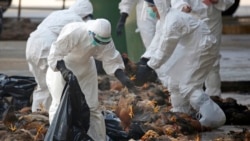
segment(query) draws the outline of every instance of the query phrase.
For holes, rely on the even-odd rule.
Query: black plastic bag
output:
[[[128,132],[127,132],[122,128],[120,119],[116,115],[116,114],[111,111],[104,111],[102,112],[105,118],[106,129],[106,133],[109,138],[110,138],[109,141],[122,141],[126,139],[126,140],[133,139],[131,138],[138,140],[136,139],[140,139],[145,133],[142,128],[143,122],[132,121],[129,128],[130,128]]]
[[[106,133],[112,140],[117,141],[121,140],[122,139],[129,139],[129,136],[127,132],[122,129],[124,128],[122,128],[120,119],[116,116],[116,114],[111,111],[102,111],[103,115],[104,115],[106,128]]]
[[[15,110],[18,110],[22,108],[27,106],[31,106],[30,98],[37,84],[34,78],[35,77],[23,76],[8,76],[4,74],[0,74],[0,97],[5,97],[12,96],[12,100],[11,103],[15,108]]]
[[[3,114],[8,108],[10,104],[8,100],[2,97],[0,97],[0,119],[4,118],[3,117]]]
[[[47,132],[45,137],[45,141],[91,141],[94,140],[90,138],[87,134],[88,128],[89,130],[90,116],[90,110],[86,102],[85,96],[84,95],[81,90],[77,80],[75,76],[72,76],[69,81],[71,81],[70,82],[66,84],[63,91],[62,98],[56,113],[52,122]]]

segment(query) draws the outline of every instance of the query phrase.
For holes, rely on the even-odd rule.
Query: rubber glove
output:
[[[147,63],[149,59],[145,58],[141,58],[138,64],[136,74],[135,85],[138,86],[142,86],[144,83],[149,82],[155,82],[157,79],[157,75],[155,71],[147,65]]]
[[[61,73],[64,79],[64,80],[68,82],[70,78],[73,74],[71,70],[67,69],[66,65],[65,67],[65,62],[62,60],[58,61],[57,62],[56,68],[61,72]]]
[[[121,13],[121,15],[117,24],[116,28],[116,32],[117,36],[120,36],[122,34],[122,30],[124,30],[124,26],[127,18],[128,16],[128,14],[126,13]]]
[[[123,70],[119,69],[117,69],[114,74],[117,79],[125,86],[130,90],[133,90],[131,91],[136,92],[136,88],[135,88],[134,84],[124,72]]]

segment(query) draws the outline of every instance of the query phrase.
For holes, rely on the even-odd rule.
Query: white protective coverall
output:
[[[200,113],[202,116],[200,120],[201,125],[213,128],[217,128],[225,123],[225,114],[217,104],[212,101],[208,95],[204,93],[202,86],[204,82],[216,59],[217,53],[215,44],[216,40],[214,36],[212,36],[208,27],[204,22],[195,18],[188,14],[179,11],[175,9],[170,8],[170,0],[154,0],[160,15],[160,19],[156,26],[158,30],[153,40],[148,49],[143,56],[151,59],[147,62],[148,66],[154,69],[164,86],[168,88],[171,94],[171,101],[174,112],[182,112],[190,114],[191,107]]]
[[[211,71],[209,73],[205,82],[206,89],[206,93],[211,96],[221,96],[221,88],[220,90],[221,85],[220,72],[219,74],[220,64],[220,53],[219,55],[221,41],[222,29],[222,21],[221,12],[227,9],[233,4],[235,0],[219,0],[217,4],[213,4],[207,5],[201,0],[171,0],[171,3],[172,7],[181,10],[184,5],[188,5],[192,7],[192,11],[189,13],[196,17],[202,20],[206,23],[207,23],[212,33],[216,38],[217,40],[216,45],[218,53],[217,59],[214,64]]]
[[[131,14],[132,8],[134,8],[136,5],[136,16],[137,26],[139,30],[141,38],[143,42],[145,48],[147,48],[150,44],[154,36],[155,32],[156,25],[157,19],[156,17],[155,19],[149,16],[148,15],[146,11],[146,6],[144,2],[144,0],[121,0],[121,1],[119,4],[120,13],[126,13],[129,15]]]
[[[30,72],[33,74],[37,83],[37,88],[34,90],[33,95],[32,112],[39,110],[43,106],[48,112],[51,102],[51,97],[46,84],[46,72],[48,67],[47,63],[47,59],[52,42],[56,40],[63,26],[71,22],[82,21],[82,18],[88,15],[93,13],[93,9],[92,5],[89,0],[78,0],[68,9],[64,10],[60,10],[53,12],[44,19],[39,25],[36,30],[31,33],[28,39],[26,47],[26,59],[28,63]]]
[[[65,82],[60,72],[56,68],[57,61],[64,60],[66,67],[73,72],[73,73],[77,78],[82,91],[85,95],[87,103],[90,108],[90,128],[87,133],[96,141],[104,141],[106,136],[106,132],[104,118],[99,108],[98,95],[98,89],[97,72],[94,59],[102,61],[105,72],[109,75],[114,75],[114,72],[118,69],[124,70],[125,67],[123,61],[119,52],[115,48],[113,41],[106,45],[93,45],[93,38],[89,31],[93,32],[100,36],[109,34],[111,37],[111,24],[107,24],[107,20],[103,21],[103,19],[98,19],[94,20],[90,20],[86,22],[81,22],[71,23],[65,26],[59,36],[56,42],[53,43],[51,49],[50,54],[48,58],[49,67],[46,78],[47,83],[52,96],[52,103],[49,112],[49,119],[51,123],[60,102],[61,96]],[[107,34],[105,29],[109,30]],[[101,37],[107,37],[106,35]]]

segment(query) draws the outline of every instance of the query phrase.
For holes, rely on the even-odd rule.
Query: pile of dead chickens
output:
[[[114,78],[104,75],[99,77],[99,90],[100,108],[104,111],[109,111],[119,118],[119,130],[126,135],[122,138],[112,140],[124,141],[130,139],[146,141],[159,139],[164,140],[187,140],[197,138],[197,136],[200,132],[209,130],[209,129],[202,127],[198,121],[194,118],[182,113],[174,113],[170,112],[171,104],[169,100],[169,94],[168,90],[158,83],[147,83],[141,87],[138,87],[138,92],[136,93],[130,92],[125,88]],[[42,141],[44,138],[49,126],[48,117],[48,113],[46,112],[31,113],[29,107],[26,107],[18,111],[14,111],[12,107],[10,107],[4,112],[3,119],[0,123],[0,140],[9,141],[6,139],[15,139],[18,141]],[[249,120],[249,111],[246,106],[239,105],[233,98],[223,99],[214,97],[213,100],[220,105],[226,114],[227,118],[226,124],[231,125],[250,125]],[[249,130],[244,130],[244,134],[249,134]],[[117,125],[110,125],[112,126],[117,129]]]
[[[13,141],[11,140],[20,141],[43,141],[49,125],[48,113],[47,112],[43,112],[31,113],[29,107],[26,107],[21,110],[17,111],[15,111],[13,106],[9,106],[3,115],[3,119],[0,123],[0,140],[3,141]]]
[[[129,133],[131,138],[135,139],[139,139],[144,141],[149,140],[159,139],[164,140],[191,140],[195,139],[200,132],[208,131],[212,130],[201,126],[197,119],[188,115],[181,113],[176,113],[170,112],[171,106],[169,99],[169,94],[168,90],[159,83],[146,83],[141,87],[137,87],[139,92],[130,92],[125,88],[117,81],[107,76],[104,76],[99,78],[99,86],[102,90],[99,91],[99,96],[103,111],[108,110],[113,112],[121,121],[121,126],[126,133]],[[226,125],[250,125],[250,121],[248,120],[250,117],[249,110],[247,106],[239,105],[235,99],[231,98],[224,99],[217,97],[211,97],[224,111],[227,117]],[[249,134],[249,131],[245,132],[245,133]]]
[[[208,130],[200,125],[199,121],[185,114],[181,113],[176,113],[170,112],[171,105],[169,101],[169,94],[167,90],[159,84],[153,83],[149,83],[138,89],[139,89],[138,93],[130,93],[127,89],[123,89],[116,91],[116,89],[112,90],[113,96],[108,99],[103,98],[107,95],[107,91],[100,92],[100,100],[105,106],[103,110],[109,110],[114,112],[121,121],[121,126],[123,130],[127,132],[131,138],[136,139],[147,140],[151,138],[156,139],[160,137],[164,139],[168,139],[182,137],[182,138],[186,135],[193,135],[202,131]],[[117,86],[114,87],[117,88]]]

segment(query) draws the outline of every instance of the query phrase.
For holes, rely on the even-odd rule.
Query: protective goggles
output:
[[[91,31],[89,31],[93,38],[95,42],[99,43],[97,44],[105,45],[109,44],[112,38],[110,37],[105,38],[103,37],[98,36],[98,35]]]

